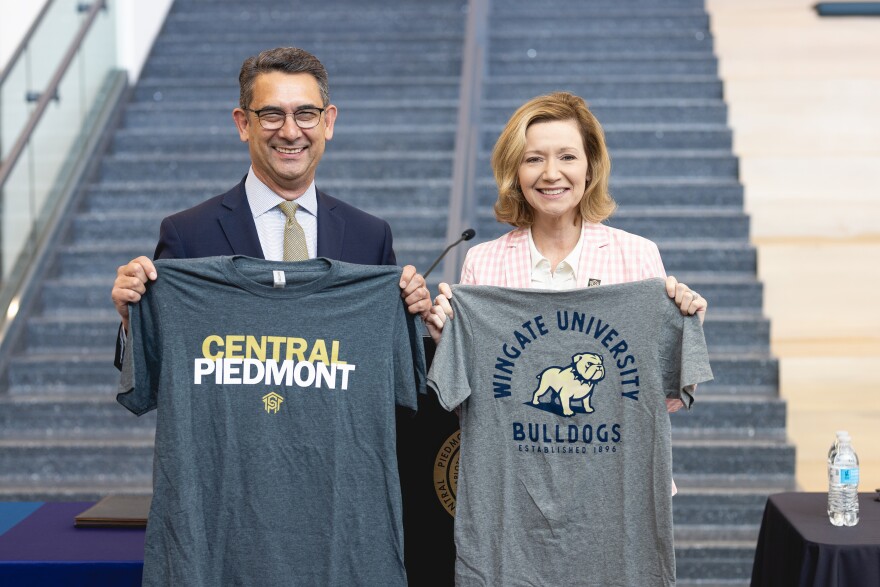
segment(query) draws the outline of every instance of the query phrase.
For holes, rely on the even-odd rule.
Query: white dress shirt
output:
[[[283,261],[283,249],[284,229],[287,218],[278,207],[284,200],[257,178],[251,166],[245,182],[245,188],[248,202],[254,218],[261,246],[265,259],[275,261]],[[317,254],[317,196],[314,180],[306,191],[294,201],[299,205],[295,215],[297,222],[303,227],[309,258],[315,258]]]
[[[551,270],[550,262],[537,248],[534,242],[531,229],[528,230],[528,239],[531,255],[531,287],[536,289],[563,290],[569,290],[577,287],[577,276],[576,272],[578,267],[583,243],[583,231],[573,250],[557,266],[555,271]]]

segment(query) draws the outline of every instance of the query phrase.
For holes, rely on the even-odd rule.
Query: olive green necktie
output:
[[[299,261],[308,259],[308,253],[304,231],[302,227],[295,218],[295,213],[298,207],[296,202],[286,201],[278,205],[279,209],[284,213],[287,218],[284,230],[283,261]]]

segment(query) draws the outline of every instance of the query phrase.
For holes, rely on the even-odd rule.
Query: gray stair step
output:
[[[676,558],[676,585],[691,580],[696,585],[714,585],[729,587],[748,584],[754,559],[755,542],[751,541],[731,541],[718,540],[711,542],[676,542],[675,548]]]
[[[453,56],[461,53],[463,40],[463,29],[453,29],[430,33],[422,31],[411,31],[398,33],[392,36],[380,30],[356,32],[297,30],[295,38],[290,34],[260,34],[257,40],[251,32],[235,31],[230,33],[216,34],[194,41],[191,35],[162,33],[157,39],[152,49],[151,59],[203,59],[223,55],[238,61],[238,67],[247,56],[256,55],[268,48],[295,44],[306,48],[322,60],[332,77],[336,72],[335,66],[344,62],[346,58],[363,53],[399,55],[405,57],[415,50],[426,53]]]
[[[713,525],[722,526],[745,526],[754,527],[760,525],[767,498],[771,494],[785,491],[783,486],[757,487],[753,485],[733,490],[727,489],[708,489],[680,487],[678,492],[672,499],[676,527]]]
[[[582,94],[591,109],[605,129],[614,125],[654,124],[675,126],[701,124],[709,124],[727,127],[727,108],[720,96],[707,98],[679,97],[670,98],[629,95],[624,92],[619,96],[610,99],[599,95],[591,89],[588,94]],[[497,99],[484,101],[480,116],[486,131],[483,147],[489,150],[509,118],[526,99],[553,91],[566,89],[563,85],[553,84],[542,89],[530,92],[529,96],[520,100],[503,99],[507,96],[498,96]]]
[[[120,373],[113,365],[113,346],[115,338],[110,339],[107,352],[62,352],[58,349],[53,353],[18,355],[10,362],[7,375],[7,385],[21,389],[20,393],[25,390],[41,389],[45,394],[64,393],[68,385],[75,384],[82,386],[114,386],[119,382]]]
[[[586,76],[614,74],[619,75],[647,75],[658,74],[679,75],[683,74],[700,75],[715,75],[717,71],[717,62],[714,57],[701,52],[684,56],[679,55],[635,54],[629,58],[615,54],[590,58],[572,57],[564,53],[549,53],[535,50],[535,53],[494,55],[490,57],[488,71],[490,76],[522,76],[556,74]]]
[[[741,440],[756,439],[785,441],[786,411],[786,403],[779,398],[739,395],[734,398],[707,394],[698,386],[695,402],[690,410],[680,410],[669,415],[673,428],[673,437],[679,440],[698,440],[723,437],[728,440]]]
[[[153,453],[153,441],[148,439],[132,439],[115,438],[95,440],[0,440],[0,485],[29,483],[49,486],[58,483],[67,483],[74,481],[81,483],[94,483],[94,480],[115,481],[145,485],[151,481]]]
[[[270,10],[239,11],[237,18],[223,18],[227,15],[221,12],[222,17],[208,18],[201,12],[188,15],[174,12],[164,24],[162,33],[173,34],[187,34],[193,37],[210,39],[218,35],[250,30],[253,34],[279,36],[283,34],[291,35],[291,31],[296,29],[347,32],[366,32],[380,30],[390,36],[399,33],[411,33],[416,30],[428,33],[442,33],[449,30],[464,30],[464,19],[461,11],[447,10],[436,10],[427,18],[418,7],[407,10],[370,10],[360,6],[357,10],[313,11],[303,5],[300,9],[293,8]]]
[[[654,32],[677,31],[687,30],[708,32],[709,23],[707,14],[694,12],[689,15],[664,14],[660,16],[646,14],[636,11],[623,11],[606,15],[602,13],[588,16],[564,11],[553,13],[542,11],[528,15],[515,13],[510,15],[505,11],[491,13],[489,25],[494,34],[520,34],[527,38],[535,32],[552,30],[562,36],[569,36],[580,34],[587,36],[594,31],[605,31],[612,27],[618,35],[643,34]]]
[[[46,440],[119,438],[152,440],[157,420],[154,412],[137,417],[115,401],[115,393],[110,394],[20,395],[0,396],[0,440]]]
[[[598,99],[620,98],[629,99],[667,98],[710,99],[722,99],[722,83],[714,76],[687,75],[669,76],[554,76],[544,75],[525,78],[510,76],[493,76],[485,82],[485,95],[490,100],[504,99],[525,101],[549,91],[568,91],[583,97],[588,102]]]
[[[607,31],[595,30],[589,35],[559,35],[554,32],[534,31],[526,35],[512,31],[490,31],[490,51],[497,54],[519,53],[527,56],[529,50],[557,53],[567,51],[576,52],[619,51],[659,52],[678,51],[704,51],[711,54],[714,46],[712,38],[705,30],[671,31],[633,31],[627,35],[617,35],[615,30]]]
[[[725,273],[750,273],[754,275],[756,268],[756,254],[754,248],[746,242],[738,243],[733,242],[689,241],[666,241],[657,239],[657,243],[667,272],[674,275],[683,273],[715,271]]]
[[[112,275],[85,277],[77,277],[66,279],[50,279],[45,281],[40,291],[41,306],[40,319],[49,320],[70,316],[72,312],[87,312],[100,313],[106,317],[112,317],[115,312],[110,298],[110,294],[115,276],[115,270]],[[118,265],[125,263],[129,260],[123,260]]]
[[[91,352],[112,352],[115,342],[120,320],[108,298],[112,282],[103,286],[107,301],[98,309],[104,311],[85,313],[79,308],[74,308],[71,312],[65,313],[55,312],[29,318],[27,322],[27,329],[25,341],[30,353],[49,353],[61,350],[73,351],[87,349]]]
[[[712,308],[706,318],[704,325],[704,331],[708,347],[715,352],[719,352],[723,349],[734,353],[737,347],[746,347],[754,351],[765,351],[769,353],[770,321],[756,313],[760,311],[760,307],[751,309],[746,312],[734,312],[724,311],[723,305],[716,307],[711,299]]]
[[[64,501],[68,502],[83,501],[96,501],[110,494],[121,495],[152,495],[152,480],[146,480],[125,482],[114,479],[100,485],[97,479],[89,479],[79,483],[75,483],[71,480],[67,480],[63,483],[54,483],[50,486],[37,483],[6,483],[0,486],[0,501]]]
[[[720,387],[730,390],[737,389],[747,390],[756,387],[778,387],[779,375],[778,361],[764,353],[757,352],[750,354],[737,354],[727,353],[717,356],[710,347],[710,361],[715,380],[700,385],[708,389]]]
[[[673,476],[699,475],[704,476],[718,475],[720,476],[733,475],[741,476],[750,475],[760,479],[762,475],[794,475],[794,447],[781,442],[740,440],[726,441],[699,440],[673,442]]]

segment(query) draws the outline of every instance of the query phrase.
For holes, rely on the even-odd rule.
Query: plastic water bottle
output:
[[[828,500],[828,513],[831,523],[836,526],[855,526],[858,522],[858,493],[859,471],[858,457],[852,447],[851,438],[847,432],[839,431],[834,444],[829,451],[828,466],[829,483]]]

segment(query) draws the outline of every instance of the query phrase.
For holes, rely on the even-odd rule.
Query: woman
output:
[[[617,208],[608,191],[610,164],[602,128],[581,98],[566,92],[558,92],[532,99],[518,109],[507,123],[494,148],[491,162],[499,193],[494,207],[497,220],[515,226],[513,230],[495,240],[478,245],[469,250],[462,269],[461,284],[561,290],[634,281],[657,277],[666,278],[667,293],[676,303],[683,314],[697,314],[702,322],[708,305],[704,298],[671,276],[667,277],[656,245],[647,239],[601,224]],[[439,340],[446,319],[454,316],[448,300],[452,295],[449,286],[443,283],[426,323],[435,340]],[[683,405],[680,399],[667,399],[667,411],[676,411]]]

